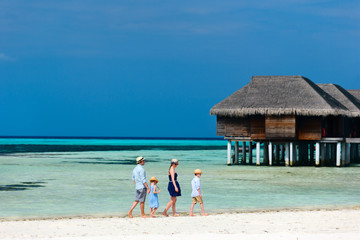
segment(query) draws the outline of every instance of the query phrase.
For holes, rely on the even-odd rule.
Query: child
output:
[[[194,172],[195,175],[192,181],[191,180],[192,188],[192,195],[191,193],[192,199],[192,203],[189,216],[196,216],[194,215],[193,214],[193,209],[196,203],[199,202],[202,211],[202,215],[205,216],[207,216],[207,214],[205,214],[202,197],[201,186],[200,182],[200,178],[202,173],[200,169],[196,169]]]
[[[154,215],[155,212],[158,208],[159,207],[158,194],[159,193],[161,192],[160,188],[155,185],[159,182],[158,179],[156,177],[152,177],[150,180],[150,184],[151,184],[150,188],[151,188],[150,192],[149,197],[150,213],[152,218],[156,217]],[[157,188],[160,190],[156,191],[156,189]]]

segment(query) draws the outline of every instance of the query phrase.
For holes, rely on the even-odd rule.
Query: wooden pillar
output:
[[[259,166],[260,166],[260,142],[257,142],[256,145],[256,165]]]
[[[242,164],[246,164],[246,143],[244,140],[242,143]]]
[[[287,143],[285,145],[285,166],[289,166],[290,152],[290,145],[291,144]]]
[[[341,142],[337,142],[336,147],[336,166],[339,167],[341,166]]]
[[[344,141],[341,145],[341,166],[346,166],[346,144]]]
[[[285,161],[285,154],[286,156],[285,149],[285,144],[283,145],[281,145],[281,161]]]
[[[235,141],[234,152],[235,156],[234,160],[235,158],[234,162],[235,164],[239,164],[239,142],[237,141]]]
[[[354,158],[356,163],[359,163],[359,144],[354,144],[355,146],[355,154]]]
[[[350,144],[350,162],[356,162],[354,161],[355,159],[354,160],[355,153],[355,149],[354,145],[356,144]]]
[[[227,165],[231,165],[231,140],[228,140],[227,149]]]
[[[320,144],[318,141],[315,145],[315,152],[316,150],[315,156],[316,154],[315,159],[315,166],[317,166],[317,168],[320,164]]]
[[[350,158],[350,147],[351,147],[350,143],[346,143],[346,154],[345,152],[346,155],[345,164],[348,165],[351,163]]]
[[[273,146],[272,142],[269,142],[268,150],[269,156],[269,165],[272,166],[273,156]]]
[[[249,164],[252,165],[252,159],[253,157],[252,154],[253,156],[252,151],[252,143],[253,142],[249,141]]]
[[[294,151],[294,143],[292,142],[290,142],[289,146],[290,150],[289,148],[290,156],[290,166],[293,166],[294,160],[294,154],[295,156]]]
[[[276,165],[280,165],[280,145],[276,144],[278,145],[274,145],[275,149],[275,159]]]
[[[327,147],[326,143],[322,143],[321,146],[321,156],[320,165],[323,166],[325,165],[325,161],[327,153]]]
[[[337,144],[333,143],[331,145],[331,161],[330,165],[332,166],[336,165],[336,161],[337,153],[336,155]]]
[[[269,164],[269,160],[268,147],[269,143],[268,142],[264,142],[263,151],[263,156],[264,158],[263,163],[264,165],[268,165]]]

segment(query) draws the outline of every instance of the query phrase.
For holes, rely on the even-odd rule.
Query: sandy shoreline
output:
[[[172,217],[160,217],[152,219],[114,217],[88,217],[84,216],[75,218],[18,220],[1,220],[0,225],[0,239],[120,239],[170,239],[183,239],[187,238],[210,239],[299,239],[360,239],[360,208],[356,206],[342,209],[319,209],[307,210],[301,209],[274,211],[263,211],[239,213],[212,214],[206,217],[199,216],[195,217],[181,216],[176,218]]]

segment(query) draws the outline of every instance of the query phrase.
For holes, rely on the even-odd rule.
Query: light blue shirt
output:
[[[194,176],[193,180],[191,182],[192,186],[192,190],[191,197],[196,197],[200,195],[198,189],[199,191],[199,188],[202,195],[201,189],[200,178],[196,176]]]
[[[142,165],[138,164],[134,169],[132,175],[132,179],[135,181],[136,185],[136,189],[139,190],[147,187],[145,187],[144,183],[146,183],[146,173]]]

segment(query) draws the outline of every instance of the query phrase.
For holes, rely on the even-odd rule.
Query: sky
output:
[[[225,1],[203,0],[196,1],[150,0],[88,0],[84,1],[74,0],[50,1],[30,0],[0,0],[0,136],[95,136],[118,137],[216,137],[216,117],[208,115],[211,107],[248,83],[253,75],[302,75],[317,83],[336,83],[347,89],[360,89],[360,0],[339,1],[317,0],[231,0]]]

